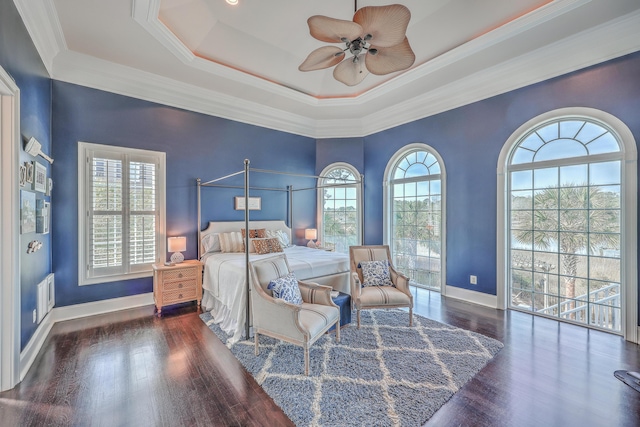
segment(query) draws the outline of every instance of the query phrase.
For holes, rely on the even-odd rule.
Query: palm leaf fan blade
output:
[[[372,74],[379,75],[383,75],[398,71],[404,70],[412,66],[415,61],[415,55],[410,46],[406,36],[403,42],[395,46],[387,48],[383,48],[375,46],[377,50],[377,55],[370,54],[366,55],[366,67]]]
[[[364,55],[360,54],[357,61],[355,61],[351,58],[344,60],[334,68],[333,77],[348,86],[354,86],[360,83],[369,73],[365,65]]]
[[[316,15],[309,18],[307,21],[311,35],[318,40],[330,43],[342,43],[344,38],[350,41],[363,35],[361,26],[355,22],[337,19],[319,15]]]
[[[379,47],[390,47],[401,43],[405,38],[406,32],[411,16],[409,9],[402,5],[396,4],[385,6],[372,6],[364,7],[357,11],[354,16],[353,21],[357,23],[362,27],[363,35],[370,34],[372,37],[370,41],[371,44]]]
[[[301,71],[310,71],[323,69],[331,67],[339,63],[344,59],[345,53],[339,48],[335,46],[324,46],[311,52],[302,64],[297,68]]]

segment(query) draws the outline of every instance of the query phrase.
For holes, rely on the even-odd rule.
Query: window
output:
[[[152,272],[151,265],[160,261],[160,255],[164,253],[165,183],[165,153],[80,142],[79,147],[79,206],[80,230],[80,283],[84,285],[149,276]]]
[[[444,177],[443,164],[435,150],[424,144],[412,144],[396,153],[389,163],[386,173],[387,191],[386,199],[388,216],[384,223],[389,225],[387,239],[390,245],[395,266],[410,277],[413,285],[441,292],[444,282],[443,266],[444,240],[443,236],[444,188],[443,181]]]
[[[635,237],[624,237],[629,217],[635,217],[635,209],[629,210],[629,180],[625,178],[632,167],[635,181],[635,163],[625,162],[625,153],[628,146],[609,123],[620,124],[619,120],[603,113],[594,115],[591,109],[570,109],[589,114],[550,113],[539,120],[529,122],[524,132],[518,131],[506,160],[506,216],[504,226],[506,230],[506,246],[505,257],[507,307],[621,334],[625,326],[625,299],[632,295],[623,278],[629,277],[627,261],[629,248],[635,247]],[[635,151],[628,155],[635,158]]]
[[[319,203],[322,207],[322,214],[320,222],[320,241],[323,246],[334,247],[336,252],[349,253],[349,246],[361,245],[361,211],[360,176],[357,170],[347,163],[334,163],[326,168],[321,174],[319,185],[321,191],[318,192],[320,198]]]

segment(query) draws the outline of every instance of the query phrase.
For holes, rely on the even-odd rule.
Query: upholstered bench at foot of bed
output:
[[[342,327],[350,323],[351,323],[351,296],[345,293],[339,292],[339,294],[336,298],[332,297],[333,302],[339,307],[340,311],[340,326]],[[336,326],[332,326],[329,330],[330,331],[334,330]]]

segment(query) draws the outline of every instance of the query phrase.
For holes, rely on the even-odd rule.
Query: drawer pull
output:
[[[178,287],[178,288],[182,288],[183,286],[183,285],[181,282]]]
[[[183,294],[181,292],[179,295],[179,298],[183,298]]]
[[[178,276],[180,278],[184,277],[183,276],[183,273],[179,273]]]

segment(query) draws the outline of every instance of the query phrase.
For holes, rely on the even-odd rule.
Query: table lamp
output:
[[[317,229],[305,229],[305,239],[308,239],[309,241],[307,244],[308,247],[313,248],[317,248],[316,244],[313,240],[317,239]]]
[[[180,263],[184,261],[184,255],[180,252],[186,251],[186,237],[168,237],[168,251],[173,253],[170,258],[171,264],[176,264]]]

